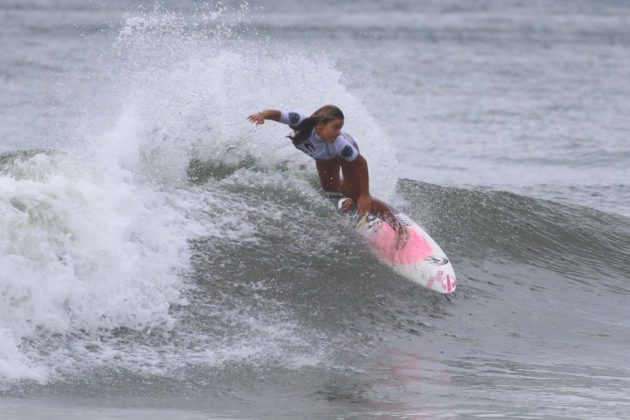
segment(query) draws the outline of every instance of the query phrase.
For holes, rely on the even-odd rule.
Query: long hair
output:
[[[340,108],[334,105],[325,105],[314,112],[311,116],[304,119],[295,129],[293,135],[288,136],[293,142],[294,146],[300,144],[310,136],[315,125],[320,122],[327,123],[336,119],[344,119],[344,116]]]

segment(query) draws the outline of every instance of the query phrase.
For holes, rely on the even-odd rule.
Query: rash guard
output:
[[[358,148],[354,139],[348,134],[342,133],[332,142],[326,141],[317,136],[314,127],[309,137],[305,139],[302,143],[295,145],[295,147],[313,158],[317,160],[330,160],[339,157],[350,162],[355,160],[359,154]],[[283,123],[294,129],[307,117],[297,112],[281,111],[281,116],[279,122]]]

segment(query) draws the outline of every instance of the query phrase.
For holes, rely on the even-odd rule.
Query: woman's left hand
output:
[[[357,200],[356,206],[359,214],[363,215],[370,212],[372,203],[372,200],[370,195],[361,195]]]

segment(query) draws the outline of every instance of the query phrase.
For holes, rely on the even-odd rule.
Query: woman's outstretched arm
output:
[[[249,116],[246,118],[251,122],[257,125],[264,124],[264,121],[267,119],[275,121],[279,121],[282,113],[278,110],[268,109]]]

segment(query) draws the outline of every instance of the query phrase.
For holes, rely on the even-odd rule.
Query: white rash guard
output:
[[[349,134],[342,133],[336,138],[334,142],[328,142],[317,136],[314,127],[309,137],[295,147],[313,158],[317,160],[331,160],[338,156],[347,161],[354,161],[359,154],[356,142]],[[294,129],[307,117],[296,112],[281,111],[281,116],[279,122],[287,124]]]

